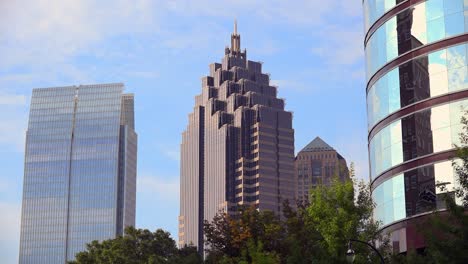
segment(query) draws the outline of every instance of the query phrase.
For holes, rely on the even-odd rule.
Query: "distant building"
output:
[[[293,200],[295,195],[295,186],[293,169],[294,163],[294,131],[292,127],[292,113],[284,110],[284,100],[277,97],[277,87],[270,85],[270,76],[262,72],[262,63],[247,60],[247,52],[240,49],[240,37],[235,29],[231,37],[231,47],[226,49],[222,63],[211,63],[209,76],[202,78],[202,93],[196,97],[194,110],[189,116],[189,123],[182,136],[181,151],[181,192],[179,226],[179,246],[192,244],[198,247],[199,251],[203,251],[203,220],[210,221],[221,209],[228,213],[234,212],[239,205],[251,205],[261,210],[270,210],[278,214],[282,211],[283,200]]]
[[[310,189],[320,185],[329,185],[333,177],[336,177],[343,182],[350,179],[346,161],[339,153],[325,142],[319,137],[317,137],[312,141],[297,154],[295,161],[295,175],[297,187],[297,191],[296,196],[298,200],[302,200],[306,199],[309,193]]]
[[[423,250],[426,245],[423,237],[418,231],[418,224],[436,210],[443,210],[445,206],[442,193],[453,191],[453,187],[457,184],[451,159],[456,156],[455,145],[460,145],[459,134],[463,129],[461,118],[468,106],[468,19],[467,15],[468,1],[459,0],[393,1],[364,0],[365,34],[364,44],[365,48],[367,77],[366,82],[370,171],[370,177],[372,196],[375,203],[374,218],[382,223],[382,232],[389,235],[391,244],[395,253],[403,253],[409,250]],[[439,189],[437,185],[444,185],[446,190]]]
[[[19,264],[33,263],[62,264],[75,258],[75,254],[85,249],[86,244],[94,240],[102,240],[112,238],[122,234],[125,226],[134,226],[135,222],[137,136],[134,130],[134,96],[130,94],[122,94],[124,84],[99,84],[37,89],[33,89],[26,141]]]

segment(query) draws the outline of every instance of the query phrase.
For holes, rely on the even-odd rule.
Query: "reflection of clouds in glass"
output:
[[[430,96],[432,97],[468,88],[468,70],[466,54],[467,45],[465,44],[434,52],[427,55],[428,64],[427,69],[429,76],[429,80]],[[368,93],[368,125],[369,129],[381,120],[390,114],[400,109],[401,105],[400,100],[400,75],[399,68],[395,68],[379,79],[371,88]],[[419,65],[424,62],[424,56],[415,60],[422,61]],[[421,81],[424,79],[418,78],[417,80]]]
[[[446,60],[447,56],[447,50],[437,51],[429,54],[429,63],[430,85],[430,93],[431,97],[447,93],[449,89],[447,81],[447,64]]]
[[[438,51],[431,53],[428,55],[429,65],[428,70],[430,75],[432,75],[447,70],[446,65],[447,65],[446,60],[446,50],[444,49],[445,50]]]
[[[421,4],[416,6],[415,7],[412,14],[413,16],[413,22],[412,26],[411,33],[418,41],[422,43],[426,43],[427,41],[427,25],[426,20],[427,22],[426,13],[426,6],[425,4]]]
[[[407,41],[407,38],[412,38],[411,43],[412,49],[424,45],[466,32],[468,24],[463,22],[464,17],[462,0],[450,0],[458,8],[444,9],[443,1],[429,1],[418,4],[403,12],[398,15],[398,20],[396,16],[392,17],[373,33],[368,42],[366,47],[367,65],[367,78],[369,79],[381,67],[401,54],[410,50],[399,50],[398,46],[401,41]],[[396,36],[400,33],[400,39]],[[408,23],[410,19],[412,23]],[[405,28],[410,26],[412,28]]]
[[[404,218],[408,215],[406,215],[405,187],[410,190],[409,186],[405,186],[405,178],[404,174],[398,174],[389,179],[388,179],[374,189],[372,193],[372,198],[376,205],[374,212],[374,216],[376,220],[381,221],[383,225],[386,225]],[[454,187],[458,185],[455,176],[451,161],[445,161],[425,166],[419,169],[416,173],[420,174],[423,171],[431,170],[432,166],[434,169],[434,178],[430,179],[434,181],[436,194],[440,194],[453,191]],[[442,190],[436,186],[445,186],[445,190]],[[415,171],[414,169],[410,174]],[[456,201],[460,204],[459,200]],[[411,203],[411,200],[407,201]]]
[[[459,68],[465,66],[466,62],[466,53],[465,49],[466,45],[460,45],[462,46],[457,46],[447,49],[447,64],[449,68]]]
[[[449,149],[452,147],[451,133],[450,122],[450,104],[440,106],[432,108],[431,119],[431,128],[433,135],[434,140],[433,145],[433,151],[437,152]]]
[[[452,162],[451,161],[448,161],[444,162],[438,163],[434,165],[435,173],[435,178],[436,186],[441,186],[442,184],[446,188],[443,192],[440,188],[436,188],[436,194],[444,193],[453,191],[455,179],[454,178],[454,170],[452,166]]]
[[[468,104],[468,100],[453,102],[449,104],[443,105],[420,111],[419,115],[424,112],[431,111],[431,117],[430,124],[432,136],[432,142],[424,142],[433,144],[433,150],[423,154],[421,153],[416,157],[411,158],[417,158],[424,155],[452,149],[455,144],[459,146],[459,134],[463,126],[460,122],[462,116],[465,108]],[[371,178],[373,179],[384,171],[405,161],[403,157],[403,152],[402,135],[403,131],[401,119],[390,124],[378,132],[370,141],[370,158]],[[415,140],[425,140],[427,135],[421,135]]]
[[[374,216],[377,221],[381,221],[383,225],[402,219],[406,217],[405,203],[404,182],[404,174],[399,174],[379,185],[372,193],[372,197],[376,205],[374,212]]]
[[[451,91],[460,90],[466,88],[468,82],[465,83],[465,81],[468,81],[468,69],[466,66],[466,55],[465,46],[458,46],[460,47],[455,47],[448,49],[447,54],[447,64],[449,69],[448,74],[448,84]]]
[[[430,96],[433,97],[447,93],[448,91],[447,71],[441,71],[440,73],[434,74],[430,76]]]

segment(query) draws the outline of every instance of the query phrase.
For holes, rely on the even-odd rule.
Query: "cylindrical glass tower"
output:
[[[455,155],[455,145],[459,143],[459,134],[462,130],[461,117],[468,107],[468,0],[363,0],[365,21],[365,37],[368,125],[368,133],[370,168],[370,178],[372,185],[372,195],[376,205],[374,217],[383,223],[383,232],[389,233],[395,252],[404,252],[411,248],[416,249],[424,248],[424,242],[416,229],[417,223],[434,210],[445,208],[438,185],[445,185],[450,192],[456,183],[450,159]]]

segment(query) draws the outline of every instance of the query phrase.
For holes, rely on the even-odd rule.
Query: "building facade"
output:
[[[308,200],[309,190],[320,185],[330,185],[334,177],[343,182],[349,180],[349,173],[346,161],[338,152],[319,137],[317,137],[301,150],[297,155],[294,163],[295,167],[296,191],[296,199],[300,201]]]
[[[74,259],[76,253],[84,250],[87,242],[108,239],[122,234],[125,226],[135,226],[137,136],[134,130],[134,96],[130,94],[123,94],[124,84],[99,84],[62,87],[33,89],[26,141],[19,263],[27,263],[62,264]]]
[[[260,210],[270,210],[279,214],[282,210],[282,201],[294,199],[295,192],[294,171],[294,131],[292,127],[292,113],[284,110],[284,100],[277,97],[277,87],[270,85],[269,75],[262,72],[262,63],[247,60],[247,52],[240,49],[240,36],[235,29],[231,37],[231,47],[225,49],[225,55],[221,63],[210,64],[210,75],[202,78],[202,93],[196,97],[194,110],[189,116],[189,123],[182,136],[181,151],[181,200],[179,222],[179,246],[192,244],[198,247],[199,251],[203,253],[203,220],[211,220],[220,210],[231,214],[240,205],[254,206]]]
[[[456,183],[450,159],[455,156],[455,145],[459,143],[459,134],[462,130],[461,119],[468,106],[468,2],[463,0],[364,0],[365,28],[365,43],[367,82],[368,136],[369,143],[370,175],[372,186],[372,195],[376,205],[374,216],[383,223],[383,231],[390,234],[394,252],[405,252],[409,249],[424,249],[424,241],[415,228],[418,222],[435,209],[443,209],[445,205],[440,196],[442,191],[437,186],[444,185],[450,193]]]

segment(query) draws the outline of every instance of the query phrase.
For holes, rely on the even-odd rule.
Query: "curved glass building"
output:
[[[383,231],[390,234],[395,253],[404,252],[410,249],[424,249],[424,242],[414,226],[427,215],[437,209],[443,210],[444,206],[438,186],[444,185],[450,193],[456,183],[450,159],[455,155],[455,147],[459,142],[459,134],[462,130],[461,117],[468,107],[468,0],[363,0],[365,23],[365,38],[368,126],[368,137],[372,194],[376,205],[374,217],[383,223]]]

